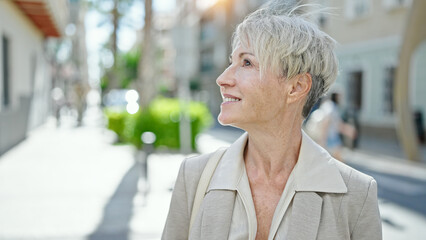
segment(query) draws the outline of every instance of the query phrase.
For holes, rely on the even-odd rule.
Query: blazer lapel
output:
[[[288,240],[312,240],[316,239],[317,234],[321,216],[322,206],[322,199],[317,193],[313,192],[296,192],[293,199],[291,221],[288,234]]]
[[[236,191],[222,190],[212,190],[207,193],[204,199],[203,203],[201,221],[200,220],[201,226],[200,239],[207,240],[228,239],[229,232],[231,223],[235,200],[236,195]]]
[[[235,202],[237,186],[244,169],[243,154],[244,149],[247,139],[247,133],[245,133],[235,142],[227,150],[222,157],[212,177],[206,194],[201,205],[190,234],[190,240],[199,240],[197,239],[207,240],[228,239]]]

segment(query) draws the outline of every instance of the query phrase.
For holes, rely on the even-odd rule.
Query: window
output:
[[[361,110],[362,108],[362,94],[363,96],[362,90],[363,76],[363,72],[361,71],[356,71],[349,73],[349,77],[347,85],[347,94],[349,107],[350,107],[356,110]]]
[[[383,94],[384,100],[384,109],[383,109],[385,113],[393,113],[394,111],[393,97],[394,87],[395,71],[395,67],[389,67],[385,69],[384,80],[384,96]]]
[[[214,70],[214,57],[213,50],[214,49],[210,48],[208,49],[207,49],[201,53],[200,64],[200,71],[203,72],[209,72]]]
[[[2,96],[2,108],[7,108],[10,104],[10,65],[9,67],[10,61],[10,52],[9,39],[5,36],[3,34],[2,39],[2,67],[3,73],[2,80],[2,91],[3,89]]]
[[[345,14],[348,19],[354,19],[361,18],[366,16],[370,13],[371,7],[371,1],[369,0],[346,0],[345,10]]]

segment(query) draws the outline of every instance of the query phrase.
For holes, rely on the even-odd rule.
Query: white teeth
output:
[[[240,101],[240,99],[230,98],[225,97],[224,100],[224,102],[235,102]]]

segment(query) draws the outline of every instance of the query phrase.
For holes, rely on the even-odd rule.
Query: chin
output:
[[[221,112],[218,116],[217,119],[220,124],[224,126],[228,126],[232,125],[233,122],[229,116],[227,116]]]
[[[223,126],[229,126],[241,129],[243,129],[240,125],[236,119],[233,119],[228,116],[227,118],[225,115],[219,114],[218,118],[217,119],[219,123]]]
[[[227,120],[226,122],[226,118],[225,120],[221,115],[220,113],[217,118],[217,119],[220,124],[225,126],[228,125]]]

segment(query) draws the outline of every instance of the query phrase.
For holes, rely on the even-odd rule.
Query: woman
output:
[[[376,183],[374,179],[355,170],[334,159],[322,148],[311,140],[301,129],[302,123],[314,103],[325,93],[336,78],[338,68],[334,50],[334,40],[300,15],[300,8],[287,11],[280,4],[271,4],[251,14],[238,26],[234,35],[233,48],[229,66],[217,80],[223,99],[218,119],[221,124],[234,126],[247,131],[225,151],[211,175],[202,173],[214,158],[212,154],[187,159],[182,163],[173,194],[169,212],[162,239],[287,239],[291,240],[314,239],[340,240],[345,239],[381,239],[381,223],[378,208]],[[209,183],[202,192],[200,205],[197,204],[201,182]]]

